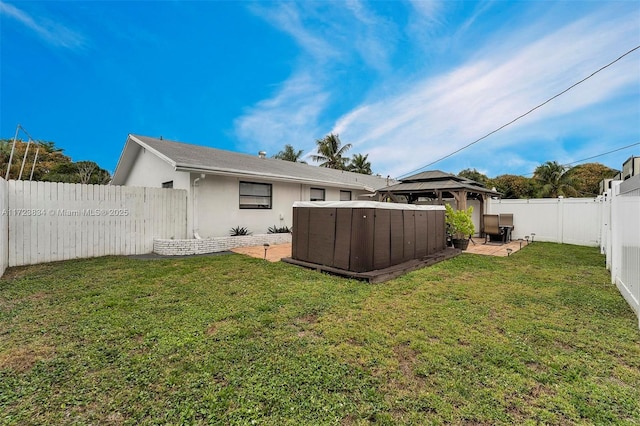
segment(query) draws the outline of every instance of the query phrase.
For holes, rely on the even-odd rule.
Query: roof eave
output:
[[[175,161],[150,146],[139,139],[134,135],[129,135],[129,138],[133,140],[144,148],[160,158],[161,159],[168,163],[176,169],[177,165]]]
[[[367,191],[372,193],[376,192],[376,189],[362,184],[326,181],[314,179],[310,179],[291,176],[273,174],[267,173],[251,172],[242,170],[215,168],[200,166],[195,166],[183,164],[176,164],[175,169],[178,171],[198,173],[207,173],[226,176],[239,177],[245,177],[285,182],[296,183],[313,184],[332,187],[354,189]]]

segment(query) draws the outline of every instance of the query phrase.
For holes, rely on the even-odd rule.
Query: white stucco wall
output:
[[[144,149],[140,149],[138,153],[135,161],[124,185],[127,186],[136,186],[161,188],[163,182],[174,181],[173,189],[189,189],[189,173],[183,172],[176,172],[171,165]]]
[[[282,182],[275,182],[264,179],[231,177],[215,175],[207,175],[205,179],[199,181],[194,202],[198,217],[194,224],[199,235],[204,238],[227,236],[231,228],[238,227],[245,227],[254,234],[260,234],[267,233],[268,228],[273,226],[282,227],[293,227],[293,211],[292,206],[295,201],[310,201],[310,187],[325,189],[325,201],[340,201],[340,188]],[[239,185],[240,181],[272,184],[272,209],[239,209]],[[353,201],[365,191],[351,190]],[[200,175],[191,174],[192,181]]]
[[[299,184],[272,182],[256,179],[242,179],[235,177],[208,175],[204,180],[199,181],[195,196],[196,200],[198,216],[198,233],[202,238],[225,236],[229,235],[229,230],[234,227],[245,227],[254,234],[262,234],[267,233],[267,229],[272,226],[292,226],[292,203],[300,199],[301,188]],[[239,182],[241,181],[272,184],[272,209],[239,209]]]

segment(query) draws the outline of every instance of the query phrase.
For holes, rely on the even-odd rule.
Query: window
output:
[[[352,199],[352,195],[351,191],[347,191],[341,190],[340,193],[340,201],[349,201]]]
[[[162,188],[173,188],[173,181],[166,181],[168,182],[163,182],[162,184]]]
[[[239,209],[272,209],[272,185],[270,184],[244,182],[240,182],[239,199]]]
[[[320,188],[311,188],[310,191],[310,201],[325,201],[325,190]]]

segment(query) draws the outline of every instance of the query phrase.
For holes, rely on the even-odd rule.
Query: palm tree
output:
[[[554,161],[547,161],[547,162],[537,167],[534,173],[534,179],[541,185],[540,194],[542,197],[551,198],[555,198],[559,196],[575,196],[577,192],[574,186],[576,181],[567,173],[566,167]]]
[[[311,156],[313,161],[322,163],[318,166],[341,170],[346,170],[346,164],[348,160],[342,156],[351,148],[351,144],[342,145],[338,135],[331,133],[323,138],[316,140],[317,148],[317,154]]]
[[[354,154],[348,166],[348,170],[352,172],[363,174],[372,175],[371,164],[368,160],[368,154],[363,155],[361,154]]]
[[[303,150],[295,150],[293,146],[289,144],[286,144],[283,150],[279,152],[272,157],[274,158],[286,161],[294,162],[307,163],[304,161],[300,160],[303,154]]]

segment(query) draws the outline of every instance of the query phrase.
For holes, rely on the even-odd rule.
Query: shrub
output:
[[[293,231],[288,227],[286,225],[282,227],[278,227],[274,225],[274,226],[268,228],[268,234],[285,233],[290,233]]]
[[[244,236],[253,234],[247,229],[248,228],[237,226],[239,227],[231,228],[230,232],[230,236]]]
[[[454,210],[450,205],[446,204],[445,206],[446,210],[446,219],[447,231],[456,239],[466,239],[475,233],[475,228],[471,217],[473,210],[473,206],[465,210]]]

